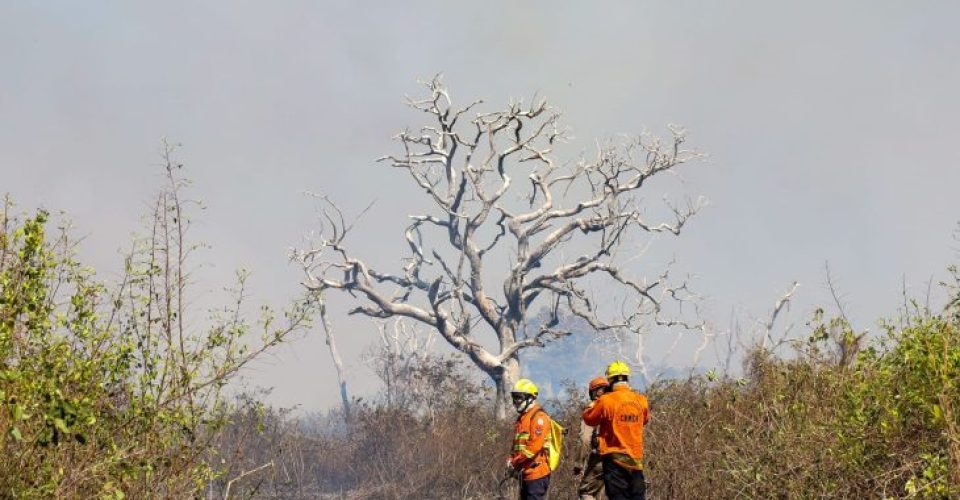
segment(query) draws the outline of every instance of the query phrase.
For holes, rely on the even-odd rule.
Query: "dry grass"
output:
[[[933,375],[948,377],[960,374],[956,323],[940,318],[927,318],[892,334],[885,348],[869,348],[854,365],[844,364],[826,350],[811,348],[783,360],[759,349],[749,355],[745,378],[712,380],[700,377],[659,383],[648,392],[653,412],[647,435],[646,469],[650,499],[718,498],[949,498],[958,493],[956,450],[957,443],[956,388],[927,383]],[[267,419],[274,423],[253,448],[275,450],[279,465],[257,479],[243,479],[242,491],[263,497],[400,498],[498,498],[497,484],[510,443],[509,424],[495,420],[483,388],[465,386],[473,396],[445,401],[435,398],[431,409],[371,403],[359,405],[353,423],[330,433],[330,421],[309,431],[276,414]],[[582,451],[575,435],[583,396],[571,387],[561,399],[544,402],[552,415],[574,432],[567,439],[566,459],[551,480],[551,498],[575,498],[575,479],[571,471]],[[265,454],[237,469],[250,469],[270,456]]]

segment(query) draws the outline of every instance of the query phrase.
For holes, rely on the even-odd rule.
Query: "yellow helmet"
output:
[[[631,371],[629,366],[625,362],[617,360],[613,362],[607,367],[605,375],[609,379],[615,376],[629,376]]]
[[[510,392],[513,394],[527,394],[537,398],[538,394],[538,388],[533,382],[528,379],[523,378],[517,381],[514,386],[513,390]]]

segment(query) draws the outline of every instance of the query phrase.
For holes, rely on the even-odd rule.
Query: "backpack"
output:
[[[554,471],[559,467],[562,451],[563,442],[566,429],[547,415],[550,421],[550,430],[547,437],[545,445],[547,452],[548,462],[550,470]],[[540,412],[546,413],[544,410],[540,409]]]

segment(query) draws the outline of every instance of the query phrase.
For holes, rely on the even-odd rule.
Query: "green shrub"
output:
[[[746,375],[741,380],[696,378],[659,383],[650,390],[653,419],[649,429],[647,472],[655,492],[669,498],[880,498],[901,497],[952,498],[960,495],[960,484],[957,480],[960,420],[956,408],[960,398],[956,385],[960,377],[960,341],[955,317],[925,314],[899,328],[887,326],[886,335],[854,358],[847,355],[860,349],[828,344],[856,338],[845,321],[832,320],[816,325],[810,339],[789,360],[758,349],[748,356]]]
[[[184,238],[188,224],[179,195],[182,184],[168,167],[169,183],[157,199],[150,236],[140,239],[126,261],[125,272],[119,285],[109,287],[96,281],[92,270],[77,262],[69,231],[63,228],[50,237],[51,216],[42,209],[21,222],[7,200],[0,213],[0,405],[0,497],[25,498],[72,497],[77,498],[192,497],[218,475],[219,461],[210,446],[231,413],[221,391],[234,374],[254,357],[305,326],[312,304],[298,301],[280,322],[268,308],[261,319],[262,342],[252,349],[243,338],[254,328],[240,316],[246,274],[240,274],[233,304],[216,314],[207,327],[192,330],[188,326],[186,257],[192,249]]]

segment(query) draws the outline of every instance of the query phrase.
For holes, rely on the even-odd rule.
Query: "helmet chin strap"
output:
[[[527,397],[521,405],[514,405],[515,409],[519,415],[527,410],[533,402],[533,398]]]

